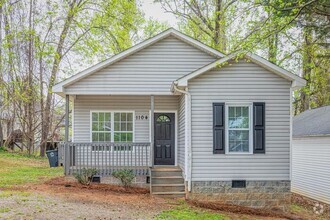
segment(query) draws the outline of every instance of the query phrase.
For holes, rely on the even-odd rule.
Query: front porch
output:
[[[61,145],[60,155],[65,171],[65,175],[71,175],[84,169],[93,168],[97,170],[99,176],[111,176],[115,170],[126,169],[132,170],[137,175],[150,176],[150,169],[156,165],[179,166],[182,170],[184,166],[184,148],[185,144],[184,133],[185,126],[184,119],[184,98],[177,95],[94,95],[66,95],[66,109],[65,140]],[[72,124],[68,123],[70,118],[72,119]]]
[[[114,171],[124,169],[128,169],[133,171],[135,175],[149,175],[149,168],[152,167],[152,158],[151,143],[113,143],[111,142],[97,143],[89,142],[91,143],[65,142],[60,144],[61,149],[64,153],[64,158],[63,163],[65,171],[65,175],[72,175],[80,172],[84,169],[96,169],[98,176],[111,176]]]

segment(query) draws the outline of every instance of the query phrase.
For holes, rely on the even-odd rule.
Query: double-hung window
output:
[[[97,112],[92,111],[91,116],[91,142],[123,142],[128,143],[133,142],[134,133],[133,116],[133,112],[101,112],[103,111]],[[120,147],[116,146],[114,150],[131,150],[131,147],[128,148],[124,146]]]
[[[111,117],[111,113],[109,112],[92,112],[92,135],[91,133],[92,138],[92,142],[110,142],[112,141],[111,134],[111,127],[112,122]]]
[[[226,128],[226,152],[230,154],[241,153],[252,153],[252,125],[251,127],[252,119],[251,121],[252,115],[251,113],[252,109],[252,105],[230,105],[230,104],[226,106],[226,120],[227,124]]]

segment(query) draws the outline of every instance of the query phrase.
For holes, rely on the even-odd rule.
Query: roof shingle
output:
[[[316,108],[314,109],[308,110],[294,117],[293,118],[293,137],[311,136],[315,136],[330,135],[330,106],[325,106],[323,107]]]

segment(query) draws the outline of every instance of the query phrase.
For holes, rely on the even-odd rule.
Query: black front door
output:
[[[155,113],[154,116],[154,127],[155,131],[154,146],[154,164],[157,165],[174,165],[175,163],[175,114],[173,113]]]

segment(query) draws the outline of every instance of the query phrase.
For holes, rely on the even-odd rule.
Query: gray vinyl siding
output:
[[[178,164],[181,168],[183,170],[184,176],[185,174],[185,95],[181,95],[179,99],[179,115],[178,136]]]
[[[192,157],[192,181],[223,180],[241,179],[252,180],[290,180],[290,82],[251,62],[239,61],[208,72],[188,82],[190,92],[192,96],[192,148],[193,152]],[[215,102],[266,102],[266,154],[242,155],[229,155],[213,154],[212,105]]]
[[[97,95],[93,96],[83,95],[79,95],[74,102],[74,120],[73,133],[75,142],[90,142],[90,117],[91,111],[118,111],[120,110],[135,111],[135,116],[142,115],[147,115],[149,118],[150,106],[150,96],[105,96]],[[173,96],[155,96],[155,111],[159,110],[178,111],[178,102],[179,96]],[[135,120],[135,132],[134,136],[135,138],[135,142],[150,142],[149,133],[150,132],[149,125],[150,122],[148,117],[148,120]]]
[[[118,94],[155,93],[170,93],[171,83],[180,77],[189,73],[215,60],[216,58],[184,42],[173,37],[168,37],[134,54],[91,75],[65,88],[66,94]]]
[[[294,138],[292,142],[292,192],[293,192],[330,204],[330,175],[329,177],[330,169],[330,137],[306,137],[302,138]]]
[[[91,142],[90,134],[91,132],[90,124],[91,116],[91,111],[134,111],[136,116],[142,115],[144,116],[148,115],[148,120],[140,120],[134,119],[134,142],[150,143],[150,96],[122,96],[80,95],[75,98],[73,111],[74,111],[73,127],[74,142]],[[125,154],[120,154],[119,158],[115,157],[116,152],[99,152],[92,151],[91,147],[86,148],[78,147],[77,149],[76,165],[80,165],[84,164],[90,166],[98,164],[103,166],[110,157],[113,164],[116,164],[117,160],[125,161]],[[173,96],[155,96],[155,111],[178,111],[179,96],[171,95]],[[133,161],[129,161],[132,163],[143,161],[145,165],[151,152],[142,150],[143,151],[139,153],[135,151],[133,153]],[[174,135],[178,136],[178,130]],[[127,159],[126,164],[130,163]],[[135,153],[138,155],[135,158]],[[137,161],[134,160],[138,157]]]

